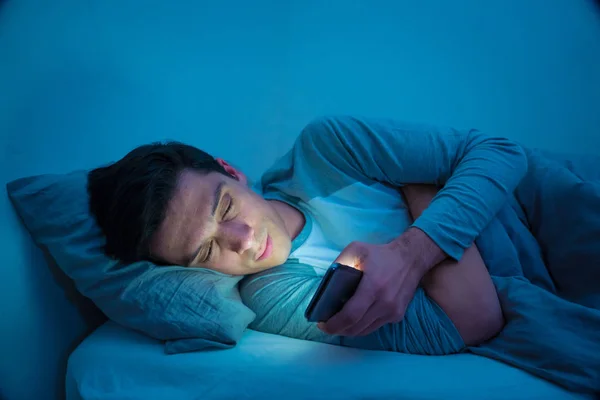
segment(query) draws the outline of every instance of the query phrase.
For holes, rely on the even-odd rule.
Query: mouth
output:
[[[273,248],[272,240],[270,236],[271,235],[267,235],[262,251],[261,251],[259,256],[256,261],[260,261],[269,257],[272,252],[272,246]]]

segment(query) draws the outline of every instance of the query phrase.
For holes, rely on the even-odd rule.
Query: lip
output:
[[[264,249],[262,253],[257,260],[258,261],[260,261],[269,257],[272,252],[272,240],[270,236],[271,235],[267,235],[266,242],[265,240],[265,245]]]

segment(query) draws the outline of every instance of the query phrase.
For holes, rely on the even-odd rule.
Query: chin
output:
[[[290,254],[291,246],[291,241],[287,240],[281,236],[275,237],[271,235],[273,242],[273,250],[271,254],[268,259],[264,260],[264,262],[274,266],[278,266],[286,262]]]
[[[273,254],[267,259],[262,262],[265,263],[261,266],[257,266],[258,269],[264,270],[276,267],[281,265],[285,263],[287,259],[287,257],[283,258],[281,255]]]
[[[245,275],[250,275],[260,273],[273,268],[275,267],[270,265],[264,266],[265,265],[261,266],[255,266],[249,269],[250,270],[246,272]]]

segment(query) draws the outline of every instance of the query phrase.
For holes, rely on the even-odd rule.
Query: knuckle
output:
[[[382,299],[382,304],[386,309],[392,311],[390,312],[394,314],[397,313],[397,306],[396,302],[394,298],[386,297]]]
[[[351,325],[355,323],[355,318],[354,314],[342,314],[344,315],[340,315],[339,322],[342,325],[346,326]]]
[[[370,286],[361,292],[361,301],[371,304],[377,301],[379,294],[381,290],[377,285],[379,285],[375,282],[373,282]]]
[[[354,303],[350,304],[350,303],[346,305],[348,306],[344,312],[344,313],[340,315],[342,322],[346,325],[352,325],[356,323],[360,318],[360,311],[357,303]]]
[[[387,286],[387,280],[382,276],[380,277],[376,277],[372,279],[372,294],[374,297],[381,296],[384,291],[385,293],[385,290]]]
[[[346,314],[347,318],[354,322],[358,319],[359,313],[360,311],[358,302],[354,302],[350,303],[347,303],[347,312]]]

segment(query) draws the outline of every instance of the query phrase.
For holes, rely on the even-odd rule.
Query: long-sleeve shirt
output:
[[[507,139],[485,135],[476,130],[462,130],[404,123],[392,120],[366,119],[351,117],[328,117],[314,120],[301,132],[292,149],[265,173],[255,189],[267,199],[284,201],[300,210],[305,216],[305,226],[292,243],[292,250],[286,264],[245,278],[240,285],[243,301],[258,315],[249,328],[269,333],[354,347],[395,351],[417,354],[446,354],[460,351],[465,346],[452,322],[438,305],[419,287],[402,322],[386,325],[370,335],[362,337],[343,337],[327,335],[304,318],[304,312],[317,287],[324,272],[344,248],[353,241],[381,244],[391,241],[412,225],[422,230],[450,257],[458,260],[506,202],[527,171],[527,159],[523,150],[518,144]],[[407,184],[434,184],[443,187],[420,217],[412,222],[398,189]]]

